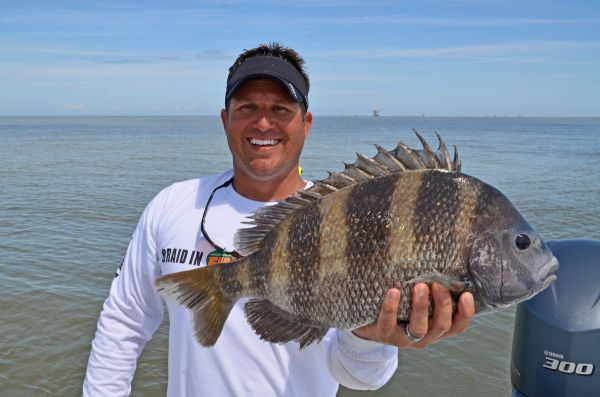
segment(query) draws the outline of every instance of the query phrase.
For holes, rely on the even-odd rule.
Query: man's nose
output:
[[[261,113],[258,117],[258,119],[255,124],[256,128],[262,131],[264,131],[268,130],[272,128],[272,123],[270,119],[269,114],[266,112],[261,112]]]

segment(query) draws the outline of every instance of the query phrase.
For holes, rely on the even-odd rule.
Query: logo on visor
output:
[[[298,98],[297,93],[295,88],[291,83],[287,82],[286,83],[288,84],[289,90],[291,94],[298,103]]]

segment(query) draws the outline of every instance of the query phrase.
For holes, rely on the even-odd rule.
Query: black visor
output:
[[[270,56],[260,55],[249,58],[243,62],[227,82],[225,102],[226,104],[243,83],[250,79],[263,78],[268,78],[276,80],[282,84],[296,103],[303,104],[308,110],[308,87],[300,72],[293,66],[282,59]]]

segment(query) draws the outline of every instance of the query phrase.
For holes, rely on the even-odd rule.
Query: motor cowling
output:
[[[560,264],[556,281],[548,288],[533,298],[518,305],[515,320],[510,373],[513,387],[512,397],[600,397],[600,240],[561,240],[547,242]]]

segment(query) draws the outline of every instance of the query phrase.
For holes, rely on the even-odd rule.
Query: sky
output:
[[[0,116],[30,115],[218,115],[223,105],[227,70],[240,52],[266,42],[278,42],[296,49],[305,59],[311,81],[310,110],[316,115],[369,115],[376,108],[384,115],[471,116],[600,116],[600,2],[575,0],[538,1],[534,0],[360,0],[301,0],[293,1],[259,0],[104,1],[98,0],[0,0]]]

